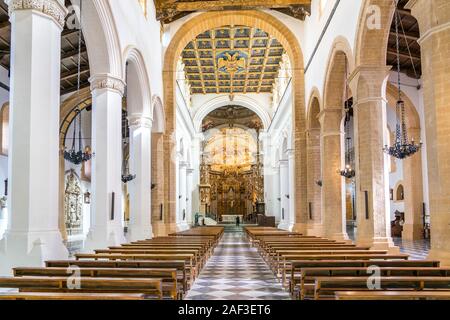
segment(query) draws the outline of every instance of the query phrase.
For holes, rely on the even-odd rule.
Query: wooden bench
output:
[[[177,269],[142,269],[132,268],[128,269],[122,268],[79,268],[79,276],[83,277],[100,278],[141,278],[150,279],[154,278],[163,280],[162,287],[164,297],[170,298],[174,300],[182,298],[183,288],[177,286]],[[59,268],[52,267],[48,268],[13,268],[14,277],[66,277],[73,274],[73,270],[70,271],[66,268]]]
[[[50,293],[44,292],[19,292],[15,293],[0,293],[0,300],[145,300],[145,295],[141,294],[132,294],[98,293],[58,293],[54,292]]]
[[[152,268],[173,268],[177,270],[177,282],[182,284],[183,290],[183,294],[187,292],[189,286],[187,274],[184,260],[177,260],[155,261],[148,260],[142,261],[137,260],[119,261],[112,261],[105,260],[101,261],[91,260],[81,260],[77,261],[69,260],[56,260],[54,261],[46,261],[46,267],[67,268],[74,266],[80,268],[123,268],[127,269],[134,268],[141,268],[145,269]]]
[[[368,271],[368,268],[356,267],[357,268],[348,267],[346,268],[302,268],[300,273],[299,286],[299,296],[300,300],[304,299],[305,295],[308,295],[308,289],[312,288],[316,278],[319,277],[367,277],[373,274]],[[379,267],[380,276],[385,277],[450,277],[450,268],[431,268],[427,267],[423,268],[419,267]]]
[[[12,288],[19,289],[20,292],[40,292],[89,293],[137,293],[144,294],[146,299],[163,299],[162,283],[162,279],[108,278],[100,278],[80,277],[81,288],[75,288],[71,289],[69,284],[70,278],[66,277],[0,277],[0,288]]]
[[[416,291],[429,290],[446,291],[450,293],[450,277],[379,277],[380,289],[378,291],[384,290],[407,291]],[[314,299],[335,299],[335,293],[339,291],[369,291],[367,284],[371,281],[369,277],[318,277],[315,279],[314,294]]]
[[[92,260],[163,260],[184,260],[186,264],[185,267],[189,276],[189,280],[192,284],[196,277],[196,271],[199,265],[194,262],[194,254],[178,254],[175,253],[171,254],[150,254],[152,255],[144,254],[76,254],[75,257],[76,261],[89,259]]]
[[[375,260],[377,261],[371,260],[295,260],[290,262],[291,267],[289,281],[289,290],[293,296],[295,287],[300,282],[302,269],[309,269],[344,268],[363,268],[365,271],[370,265],[375,265],[381,268],[406,268],[419,269],[417,268],[435,269],[439,267],[440,265],[439,261],[427,260]]]
[[[407,291],[343,291],[341,292],[335,292],[335,300],[450,300],[450,292],[444,291],[413,291],[415,292]]]

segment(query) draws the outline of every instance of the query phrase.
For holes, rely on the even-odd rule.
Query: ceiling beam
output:
[[[400,57],[408,59],[411,59],[412,56],[412,59],[416,60],[421,61],[421,57],[417,55],[411,54],[411,57],[410,56],[408,53],[400,52]],[[390,49],[390,47],[387,51],[388,54],[393,55],[397,55],[397,54],[396,50]]]
[[[77,76],[78,72],[77,68],[73,68],[75,69],[72,69],[62,73],[61,76],[61,81],[67,80],[75,76]],[[90,71],[88,70],[90,70],[88,65],[85,65],[80,68],[80,74],[83,74]]]
[[[159,8],[163,9],[166,8],[174,9],[179,12],[186,11],[218,10],[222,8],[233,7],[252,7],[275,8],[287,8],[294,5],[309,5],[311,2],[311,0],[273,0],[269,4],[267,0],[223,0],[201,1],[181,1],[175,2],[173,0],[169,1],[157,1],[159,4]]]

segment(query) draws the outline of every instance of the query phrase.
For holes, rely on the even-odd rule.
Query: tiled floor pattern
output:
[[[400,250],[402,253],[409,254],[411,260],[420,260],[427,259],[427,256],[430,249],[430,240],[415,240],[413,241],[400,238],[393,238],[395,245],[400,247]]]
[[[267,265],[257,252],[255,248],[251,248],[241,229],[233,228],[228,228],[217,248],[191,289],[187,295],[185,300],[286,300],[290,299],[289,294],[284,290]]]

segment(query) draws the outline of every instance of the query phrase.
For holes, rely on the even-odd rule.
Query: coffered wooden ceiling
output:
[[[61,95],[69,93],[75,92],[77,88],[78,56],[78,30],[74,29],[68,29],[67,24],[62,32],[61,43]],[[9,70],[10,68],[10,54],[11,32],[7,6],[4,1],[0,0],[0,65]],[[90,74],[89,63],[86,46],[82,38],[81,54],[81,88],[88,87]],[[65,0],[66,7],[68,8],[71,4],[70,0]]]
[[[278,74],[279,66],[284,50],[279,41],[260,29],[243,26],[225,26],[220,28],[207,31],[199,36],[188,44],[182,53],[182,59],[185,66],[186,77],[191,87],[191,94],[224,93],[272,93],[273,84]]]
[[[202,1],[192,0],[154,0],[157,12],[157,19],[165,23],[169,23],[181,18],[191,13],[198,12],[212,11],[233,10],[266,9],[273,9],[291,16],[300,20],[304,20],[306,16],[310,14],[311,6],[311,0],[206,0]]]
[[[398,11],[400,19],[399,26],[400,61],[401,71],[411,77],[416,78],[420,78],[422,73],[421,66],[421,51],[420,46],[417,41],[420,36],[419,26],[417,20],[411,14],[410,10],[406,10],[404,7],[409,0],[399,0],[398,5]],[[388,43],[387,58],[387,65],[393,66],[393,70],[396,70],[397,66],[396,38],[395,27],[395,17],[392,24]]]

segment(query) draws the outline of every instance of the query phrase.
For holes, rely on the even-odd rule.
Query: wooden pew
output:
[[[291,266],[289,281],[289,288],[292,295],[294,295],[294,289],[297,284],[300,283],[301,271],[302,269],[307,268],[311,269],[314,268],[363,268],[366,270],[370,265],[375,265],[381,268],[430,268],[439,268],[440,264],[439,261],[427,260],[374,260],[303,260],[295,260],[290,262]]]
[[[163,299],[162,283],[162,279],[109,278],[99,278],[81,277],[81,288],[76,288],[70,289],[68,283],[72,280],[67,277],[0,277],[0,288],[13,288],[18,289],[22,292],[36,292],[91,293],[139,293],[144,294],[146,299]]]
[[[80,301],[85,300],[145,300],[145,294],[128,294],[106,293],[64,293],[50,292],[52,293],[44,292],[11,292],[9,293],[0,293],[0,300],[59,300],[57,301],[66,300],[76,300]]]
[[[155,261],[148,260],[142,261],[138,260],[116,261],[110,260],[112,261],[105,260],[101,261],[91,260],[81,260],[77,261],[69,260],[56,260],[54,261],[46,261],[46,267],[67,268],[74,266],[80,268],[123,268],[127,269],[134,268],[141,268],[145,269],[152,268],[173,268],[177,270],[177,282],[182,284],[183,288],[183,293],[186,293],[188,289],[188,279],[185,266],[185,260],[177,260]]]
[[[78,261],[87,259],[92,260],[151,260],[160,261],[169,260],[184,260],[186,264],[185,265],[188,274],[190,285],[195,281],[198,264],[194,260],[195,257],[194,254],[180,254],[174,253],[172,254],[150,254],[152,255],[144,254],[76,254],[74,258]]]
[[[128,269],[122,268],[79,268],[79,276],[83,277],[98,278],[139,278],[150,279],[154,278],[163,280],[162,287],[164,297],[167,297],[176,300],[182,297],[182,288],[179,288],[177,282],[177,269],[142,269],[132,268]],[[27,268],[13,268],[14,277],[64,277],[70,276],[73,270],[68,272],[68,268],[57,268],[53,267],[47,268]]]
[[[400,290],[419,291],[428,290],[445,291],[450,292],[450,277],[379,277],[381,290],[394,290],[398,291]],[[314,295],[314,300],[335,298],[335,293],[339,291],[369,291],[367,284],[370,279],[369,277],[317,277],[315,280]]]
[[[316,278],[321,277],[367,277],[373,274],[368,272],[368,268],[357,267],[335,268],[325,267],[323,268],[302,268],[300,273],[299,288],[299,297],[301,301],[309,294],[308,289],[314,289],[314,283]],[[450,268],[431,268],[427,267],[423,268],[419,267],[379,267],[380,276],[385,277],[450,277]]]
[[[446,291],[383,291],[344,291],[340,292],[335,292],[335,300],[450,300],[450,292]]]

